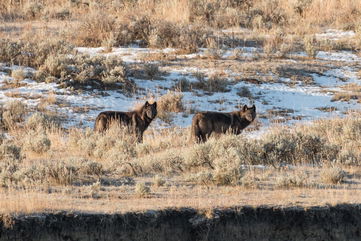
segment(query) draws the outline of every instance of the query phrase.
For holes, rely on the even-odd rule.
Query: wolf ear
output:
[[[247,105],[245,105],[242,107],[242,111],[246,111],[248,109]]]
[[[154,102],[153,105],[156,109],[157,106],[157,102]]]
[[[147,101],[146,101],[144,106],[146,107],[149,106],[149,102]]]
[[[251,108],[255,110],[256,110],[256,106],[254,104]]]

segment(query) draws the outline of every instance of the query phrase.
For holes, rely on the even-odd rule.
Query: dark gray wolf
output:
[[[194,115],[192,120],[191,135],[192,139],[198,142],[205,142],[209,137],[213,133],[223,133],[230,132],[237,135],[245,128],[255,119],[256,115],[256,108],[254,104],[251,108],[246,105],[239,111],[227,112],[199,112]]]
[[[127,127],[130,133],[134,134],[138,142],[141,143],[143,140],[143,134],[157,114],[157,103],[149,104],[147,100],[142,107],[137,110],[128,112],[110,111],[101,112],[96,118],[94,127],[94,131],[100,132],[104,132],[109,128],[111,124],[118,124],[122,127]]]

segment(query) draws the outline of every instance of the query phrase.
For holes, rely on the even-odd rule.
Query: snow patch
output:
[[[334,29],[329,29],[324,32],[325,33],[320,33],[315,35],[317,39],[334,40],[332,41],[338,40],[352,38],[356,36],[355,32],[353,31],[345,31]]]
[[[312,74],[315,83],[311,85],[305,85],[301,83],[292,84],[292,80],[288,78],[281,78],[279,83],[264,83],[260,85],[242,82],[233,84],[228,92],[207,94],[200,90],[195,90],[191,92],[184,92],[183,102],[187,112],[173,114],[174,119],[171,125],[179,127],[187,127],[191,125],[192,114],[195,111],[222,111],[227,112],[235,110],[237,106],[254,103],[257,107],[257,112],[260,120],[264,126],[269,126],[273,117],[269,117],[269,112],[277,110],[290,110],[283,116],[275,116],[275,118],[284,119],[285,123],[292,124],[300,120],[304,121],[343,115],[347,111],[353,109],[360,109],[360,105],[354,101],[348,102],[332,102],[332,91],[339,90],[340,86],[349,83],[360,83],[357,73],[351,66],[345,66],[327,71],[322,75]],[[52,105],[48,107],[68,116],[67,128],[80,123],[91,128],[98,113],[105,110],[127,111],[132,109],[136,103],[142,103],[147,96],[153,95],[158,97],[166,93],[174,85],[177,80],[184,78],[193,83],[198,80],[192,75],[198,71],[209,75],[217,70],[210,68],[182,67],[164,66],[161,70],[170,73],[163,79],[149,80],[133,79],[141,90],[133,96],[129,97],[115,90],[101,91],[91,89],[76,93],[66,89],[59,89],[56,83],[39,83],[29,79],[21,81],[27,85],[17,88],[0,88],[0,103],[15,99],[19,99],[25,103],[34,106],[38,104],[52,91],[59,103],[68,103],[62,106]],[[77,51],[92,55],[119,56],[125,63],[138,62],[141,55],[149,53],[173,53],[174,49],[124,48],[115,48],[109,53],[104,53],[104,48],[84,48],[78,47]],[[346,51],[338,52],[328,52],[320,51],[316,58],[334,61],[342,61],[352,63],[360,63],[361,59],[356,55]],[[222,57],[227,58],[238,52],[245,56],[252,56],[261,50],[257,48],[245,47],[236,47],[238,48],[225,50]],[[237,94],[241,88],[247,88],[252,94],[254,98],[241,97]],[[177,56],[181,58],[196,58],[206,53],[207,49],[201,49],[197,54]],[[4,81],[11,78],[6,72],[0,72],[0,87],[4,87]],[[158,119],[151,126],[158,128],[170,126]],[[11,97],[14,92],[30,96],[41,96],[41,98]],[[11,70],[24,67],[16,66],[7,67],[1,64],[1,69]],[[319,110],[326,107],[332,107],[337,110],[331,112],[326,112]],[[228,71],[229,75],[234,77],[240,74]],[[263,132],[259,131],[252,133],[246,132],[250,136]],[[84,108],[84,111],[77,111],[76,108]],[[304,53],[296,53],[295,54],[303,57]],[[27,72],[36,70],[26,68]]]

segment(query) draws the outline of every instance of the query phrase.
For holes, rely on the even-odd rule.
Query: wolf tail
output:
[[[104,132],[106,129],[107,121],[107,117],[103,114],[102,113],[98,115],[95,121],[94,127],[94,131],[99,132]]]
[[[201,129],[199,125],[199,119],[197,115],[197,114],[193,117],[192,121],[191,132],[191,136],[190,141],[192,142],[197,141],[195,142],[200,142],[202,137],[202,134]]]

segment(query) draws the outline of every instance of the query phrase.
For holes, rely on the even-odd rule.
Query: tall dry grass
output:
[[[294,24],[299,19],[308,23],[319,25],[325,24],[348,25],[360,20],[359,15],[361,8],[360,4],[358,0],[258,0],[225,1],[215,0],[204,0],[200,1],[190,0],[174,0],[168,1],[162,0],[158,1],[150,0],[126,1],[113,1],[107,0],[99,2],[95,1],[90,1],[46,0],[40,1],[34,0],[24,1],[4,0],[1,4],[2,16],[5,20],[7,16],[11,16],[15,17],[20,15],[24,18],[42,18],[52,16],[51,13],[63,11],[67,10],[72,18],[77,19],[81,18],[80,13],[87,13],[102,12],[106,15],[114,15],[121,18],[128,15],[147,15],[154,19],[158,19],[178,23],[187,23],[206,20],[211,23],[218,18],[232,16],[239,19],[234,24],[239,23],[243,16],[240,14],[245,13],[250,17],[254,17],[251,15],[259,15],[265,18],[270,18],[274,22],[280,22],[283,17],[286,21]],[[233,10],[242,10],[238,15],[233,12]]]
[[[209,185],[244,185],[248,182],[245,167],[256,165],[262,165],[278,169],[288,165],[298,166],[303,164],[329,168],[340,165],[349,166],[360,166],[361,146],[359,142],[361,133],[361,120],[359,116],[316,121],[310,125],[300,125],[292,128],[286,127],[271,129],[257,139],[249,138],[244,136],[226,135],[218,137],[212,137],[207,143],[197,144],[189,142],[190,129],[183,129],[151,130],[146,131],[144,143],[136,143],[133,137],[125,129],[114,126],[104,134],[93,132],[90,128],[65,130],[43,114],[35,114],[18,118],[18,114],[23,115],[23,110],[14,109],[11,116],[13,128],[8,128],[7,134],[12,138],[2,137],[0,147],[0,185],[6,188],[49,184],[56,185],[70,185],[77,183],[89,182],[89,178],[96,180],[103,176],[127,177],[132,176],[138,177],[159,175],[166,176],[181,176],[191,182]],[[174,111],[180,107],[164,105],[164,111]],[[285,181],[293,183],[294,179]],[[330,177],[336,176],[329,172]],[[3,111],[2,117],[6,116]]]
[[[355,30],[359,31],[361,23],[361,6],[358,0],[253,0],[226,1],[216,0],[204,0],[200,1],[192,0],[164,0],[112,1],[108,0],[99,2],[80,0],[75,1],[61,0],[52,1],[48,0],[38,1],[34,0],[24,1],[5,0],[0,3],[0,19],[5,22],[23,20],[27,21],[31,20],[50,21],[48,19],[71,22],[75,24],[60,24],[63,28],[55,35],[65,37],[78,45],[91,46],[128,44],[136,40],[140,40],[146,45],[157,43],[156,38],[163,39],[169,34],[176,36],[175,40],[163,42],[161,47],[169,47],[191,33],[185,30],[190,25],[204,28],[226,28],[234,26],[241,26],[263,32],[281,28],[285,32],[304,35],[317,32],[322,28],[338,28]]]
[[[114,210],[120,208],[149,208],[171,206],[189,206],[190,202],[205,203],[217,203],[218,206],[227,205],[229,200],[241,200],[246,204],[254,203],[263,204],[268,203],[269,199],[258,199],[266,193],[273,199],[271,203],[285,204],[285,197],[279,195],[288,191],[293,198],[298,189],[304,194],[306,187],[311,203],[321,204],[327,192],[334,193],[342,191],[342,195],[326,201],[356,202],[354,192],[358,192],[360,171],[361,146],[359,142],[361,135],[361,117],[356,115],[325,120],[319,120],[307,125],[300,125],[292,127],[277,127],[256,139],[245,136],[226,135],[211,138],[206,143],[196,144],[189,142],[189,128],[155,130],[150,128],[145,133],[144,143],[136,143],[126,130],[115,126],[103,134],[93,132],[90,128],[65,130],[45,114],[39,113],[25,114],[22,119],[23,108],[10,108],[6,105],[6,111],[11,110],[13,127],[0,132],[0,193],[4,198],[0,200],[0,212],[32,212],[36,211],[66,209],[99,210]],[[179,106],[168,105],[168,99],[173,100],[174,95],[165,96],[164,111],[177,111]],[[240,199],[239,194],[246,190],[249,195],[255,195],[251,200],[248,196]],[[288,189],[281,192],[271,190]],[[104,206],[108,201],[114,204]]]

